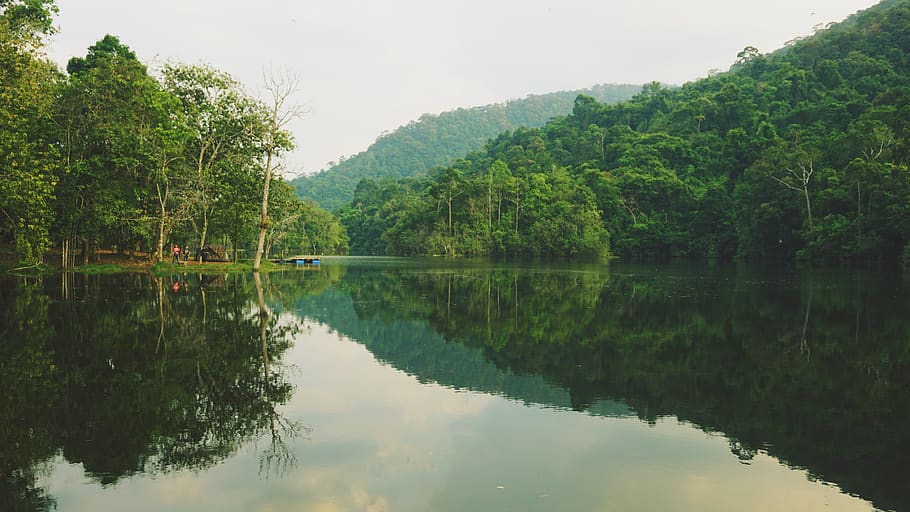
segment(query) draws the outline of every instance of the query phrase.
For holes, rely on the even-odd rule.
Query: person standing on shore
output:
[[[180,265],[180,254],[181,250],[179,245],[177,244],[172,245],[173,263]]]

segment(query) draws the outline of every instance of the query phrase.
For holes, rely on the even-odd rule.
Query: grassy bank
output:
[[[149,268],[150,271],[157,274],[172,274],[176,272],[211,273],[237,273],[252,272],[253,261],[242,261],[237,263],[211,263],[187,262],[178,264],[163,262],[156,263]],[[265,272],[281,268],[280,266],[267,261],[261,261],[260,271]]]
[[[91,275],[137,272],[149,272],[160,275],[167,275],[175,273],[189,272],[201,274],[244,273],[252,271],[252,261],[242,261],[237,263],[205,263],[189,262],[178,264],[161,262],[157,263],[106,263],[88,264],[75,267],[72,271]],[[56,272],[62,269],[58,266],[49,266],[45,264],[29,265],[10,263],[0,263],[0,273],[8,273],[32,275],[37,275]],[[262,261],[260,270],[264,272],[273,271],[282,267],[268,261]]]

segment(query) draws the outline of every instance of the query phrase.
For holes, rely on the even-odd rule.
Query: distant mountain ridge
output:
[[[542,126],[553,117],[571,113],[576,96],[583,93],[605,103],[612,103],[631,98],[641,90],[641,85],[625,84],[602,84],[586,89],[532,95],[503,103],[467,108],[461,108],[436,115],[424,114],[417,120],[379,137],[368,149],[313,175],[296,178],[291,182],[301,198],[311,200],[328,210],[335,210],[352,200],[357,184],[364,178],[379,179],[385,177],[396,179],[421,174],[434,167],[447,165],[470,152],[480,150],[487,140],[500,134],[521,127],[533,128]]]
[[[554,118],[541,128],[516,129],[495,138],[483,148],[421,180],[363,182],[349,208],[339,214],[353,254],[581,257],[676,258],[770,261],[806,260],[819,264],[904,264],[910,267],[910,57],[910,0],[887,0],[836,23],[818,27],[811,36],[793,39],[783,49],[764,54],[752,46],[744,46],[729,70],[672,88],[649,83],[633,99],[609,105],[583,95],[578,97],[571,114]]]

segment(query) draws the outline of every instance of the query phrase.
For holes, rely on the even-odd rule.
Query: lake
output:
[[[854,270],[809,270],[746,266],[532,263],[495,264],[427,259],[326,258],[319,267],[294,268],[262,275],[73,275],[0,279],[0,510],[345,511],[814,511],[910,510],[910,486],[906,482],[910,432],[910,284],[901,274]]]

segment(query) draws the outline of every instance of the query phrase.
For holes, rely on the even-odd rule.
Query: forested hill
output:
[[[389,183],[363,182],[352,204],[341,212],[354,252],[398,254],[534,254],[543,255],[614,254],[649,257],[674,256],[864,262],[894,260],[909,254],[910,229],[910,0],[887,0],[838,24],[830,25],[769,55],[749,46],[731,59],[731,70],[671,90],[653,83],[629,101],[609,106],[585,95],[577,97],[572,114],[553,120],[540,129],[521,129],[499,136],[479,152],[426,179]]]
[[[571,111],[574,99],[582,93],[608,103],[630,98],[642,89],[640,85],[628,85],[604,84],[583,90],[565,91],[532,96],[503,103],[445,112],[438,115],[423,114],[420,119],[389,133],[381,135],[367,150],[335,164],[315,175],[301,177],[292,181],[300,197],[314,201],[327,210],[333,210],[349,202],[359,181],[364,178],[378,179],[382,177],[401,178],[423,173],[436,166],[447,165],[471,151],[479,150],[487,140],[505,131],[523,127],[540,127],[551,118]]]

